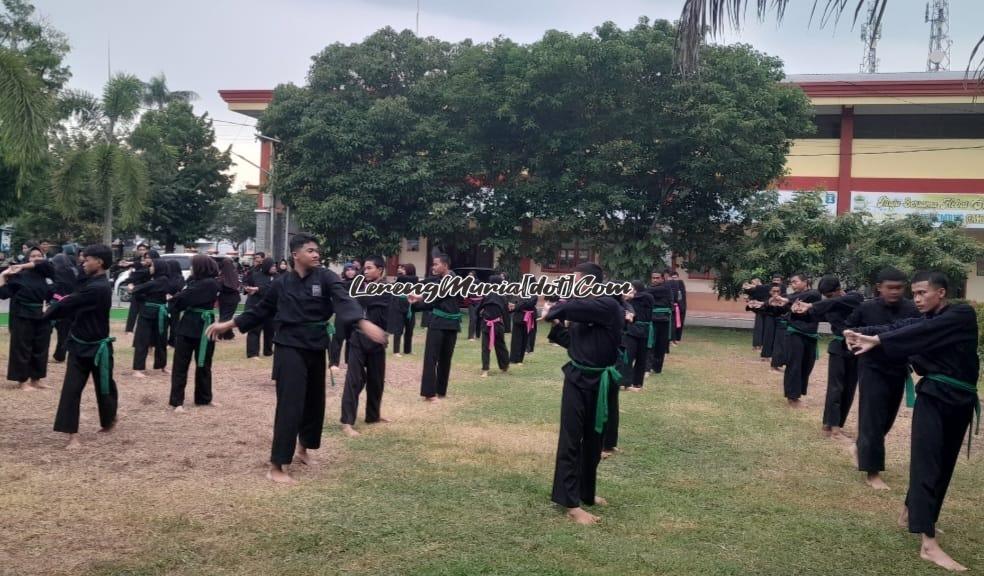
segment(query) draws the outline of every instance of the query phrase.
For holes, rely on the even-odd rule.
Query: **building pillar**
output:
[[[852,173],[854,127],[854,108],[850,106],[843,106],[841,112],[841,120],[839,158],[838,191],[836,210],[837,214],[843,214],[850,211],[851,203]]]

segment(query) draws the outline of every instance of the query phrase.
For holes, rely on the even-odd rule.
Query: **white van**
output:
[[[166,260],[176,260],[180,265],[184,279],[187,280],[191,274],[191,259],[196,254],[184,253],[166,253],[160,255],[160,258]],[[128,269],[119,274],[114,285],[114,290],[121,301],[126,302],[130,301],[130,293],[125,289],[132,270]],[[226,256],[211,256],[218,262]]]

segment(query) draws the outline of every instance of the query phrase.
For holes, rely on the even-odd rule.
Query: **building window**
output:
[[[808,138],[823,139],[839,139],[841,131],[841,119],[840,115],[818,115],[814,117],[814,123],[817,131]]]
[[[984,114],[899,114],[871,115],[857,114],[854,120],[854,138],[859,139],[977,139],[984,138]]]
[[[563,243],[552,258],[548,258],[543,267],[544,271],[555,272],[572,272],[577,265],[585,262],[594,261],[594,251],[588,243],[582,243],[578,240],[573,242]]]

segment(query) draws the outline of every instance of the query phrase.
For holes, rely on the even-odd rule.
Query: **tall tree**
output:
[[[142,215],[148,192],[147,168],[142,159],[135,154],[127,143],[130,128],[139,113],[144,84],[134,75],[116,74],[107,82],[100,100],[83,93],[76,94],[73,103],[78,106],[73,116],[79,126],[68,143],[52,176],[52,188],[57,208],[64,214],[75,214],[83,204],[90,203],[99,207],[102,214],[102,241],[107,244],[112,243],[114,219],[118,218],[123,226],[134,226]]]
[[[226,172],[231,165],[229,151],[222,152],[215,148],[215,135],[211,120],[206,115],[196,116],[191,105],[181,99],[174,99],[164,106],[144,113],[129,139],[130,144],[147,165],[149,176],[149,188],[148,207],[141,221],[141,231],[164,244],[168,252],[172,252],[176,244],[193,240],[206,234],[222,199],[226,197],[232,178]]]
[[[158,109],[162,109],[172,102],[190,102],[199,98],[198,93],[191,91],[173,91],[169,89],[165,75],[162,73],[153,77],[146,83],[143,98],[144,104]]]
[[[210,228],[210,233],[214,238],[228,240],[236,247],[246,240],[254,236],[256,228],[256,198],[242,191],[226,195],[219,202],[219,208],[214,215]]]

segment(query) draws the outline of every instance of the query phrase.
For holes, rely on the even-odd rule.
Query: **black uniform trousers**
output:
[[[262,352],[263,356],[273,356],[274,323],[272,319],[266,321],[259,327],[255,328],[247,333],[246,344],[246,352],[247,358],[252,358],[260,355],[260,343],[262,334],[263,347]]]
[[[527,346],[526,350],[527,354],[534,352],[535,343],[538,329],[538,323],[534,322],[532,330],[528,335],[527,340]]]
[[[510,347],[510,363],[515,364],[523,363],[528,350],[529,342],[532,332],[527,332],[527,327],[524,321],[515,321],[513,327],[511,334]]]
[[[770,358],[773,356],[777,325],[776,318],[768,315],[762,315],[762,340],[760,357],[765,358]]]
[[[213,341],[209,341],[205,351],[203,366],[198,367],[200,339],[191,337],[176,335],[171,380],[170,405],[175,407],[183,405],[189,368],[193,358],[195,362],[195,375],[194,404],[199,405],[206,405],[212,402],[212,377],[211,368],[215,345]]]
[[[649,352],[650,359],[649,368],[653,372],[658,374],[662,372],[665,357],[669,350],[670,342],[669,328],[666,322],[654,321],[655,345]]]
[[[82,393],[91,375],[93,380],[100,423],[103,428],[111,426],[116,418],[118,403],[118,390],[113,376],[113,352],[110,344],[108,372],[110,376],[108,394],[101,394],[100,367],[95,366],[95,357],[80,357],[74,352],[70,351],[67,357],[65,377],[61,392],[54,425],[54,431],[73,434],[78,432],[81,399]]]
[[[146,360],[150,347],[154,346],[154,356],[153,369],[164,369],[167,365],[167,334],[160,334],[158,317],[150,318],[140,316],[135,327],[133,370],[141,371],[146,369]]]
[[[311,350],[279,345],[275,347],[274,363],[277,367],[275,376],[277,400],[271,456],[271,463],[275,465],[291,464],[298,440],[306,449],[316,449],[320,447],[322,431],[324,425],[326,358],[323,350]]]
[[[627,361],[622,366],[621,370],[622,376],[621,385],[625,386],[642,387],[644,382],[648,358],[651,352],[647,347],[647,343],[648,337],[641,338],[628,335],[624,335],[622,341],[625,348]]]
[[[912,424],[910,474],[910,481],[906,499],[909,515],[909,532],[935,537],[935,528],[964,439],[973,417],[974,410],[972,405],[954,405],[930,395],[919,394],[915,403]]]
[[[355,424],[357,416],[359,396],[365,388],[366,395],[365,423],[379,422],[381,405],[384,390],[386,345],[373,342],[360,333],[355,333],[349,341],[347,369],[341,403],[341,424]]]
[[[594,505],[598,465],[601,459],[602,437],[595,430],[595,415],[598,397],[598,377],[589,381],[576,369],[569,364],[564,367],[565,378],[562,393],[559,437],[551,499],[555,503],[568,508]]]
[[[802,396],[807,394],[809,379],[816,361],[817,349],[817,339],[794,333],[789,333],[786,340],[786,368],[784,376],[784,396],[789,399],[798,399]]]
[[[143,301],[131,297],[127,316],[125,329],[126,333],[133,333],[135,329],[137,319],[139,318],[143,305]]]
[[[54,328],[57,334],[56,345],[53,355],[53,359],[58,362],[65,362],[67,355],[67,347],[69,335],[73,320],[70,318],[64,318],[55,321]]]
[[[447,330],[432,328],[428,328],[425,343],[423,369],[420,394],[427,398],[438,396],[446,396],[448,388],[451,362],[458,334],[458,330]]]
[[[848,417],[850,409],[854,399],[858,381],[858,360],[856,356],[848,355],[828,354],[828,380],[824,411],[822,421],[824,426],[835,427],[843,427]]]
[[[51,333],[51,323],[47,320],[23,318],[13,314],[9,314],[9,338],[10,336],[7,380],[22,383],[30,379],[42,379],[46,377]]]
[[[904,394],[906,377],[906,373],[902,372],[889,373],[875,368],[869,363],[862,362],[859,380],[859,426],[857,442],[858,462],[859,470],[871,473],[882,472],[885,468],[885,437],[892,428],[898,414]]]
[[[753,348],[758,348],[762,346],[764,341],[764,315],[761,313],[754,313],[754,320],[752,336],[752,344]]]
[[[481,321],[478,312],[478,305],[469,304],[468,309],[468,321],[469,319],[467,337],[468,339],[479,338],[481,333]]]
[[[772,368],[779,368],[785,366],[787,362],[787,344],[789,339],[789,335],[786,329],[786,325],[781,321],[776,318],[771,360],[770,364]]]

